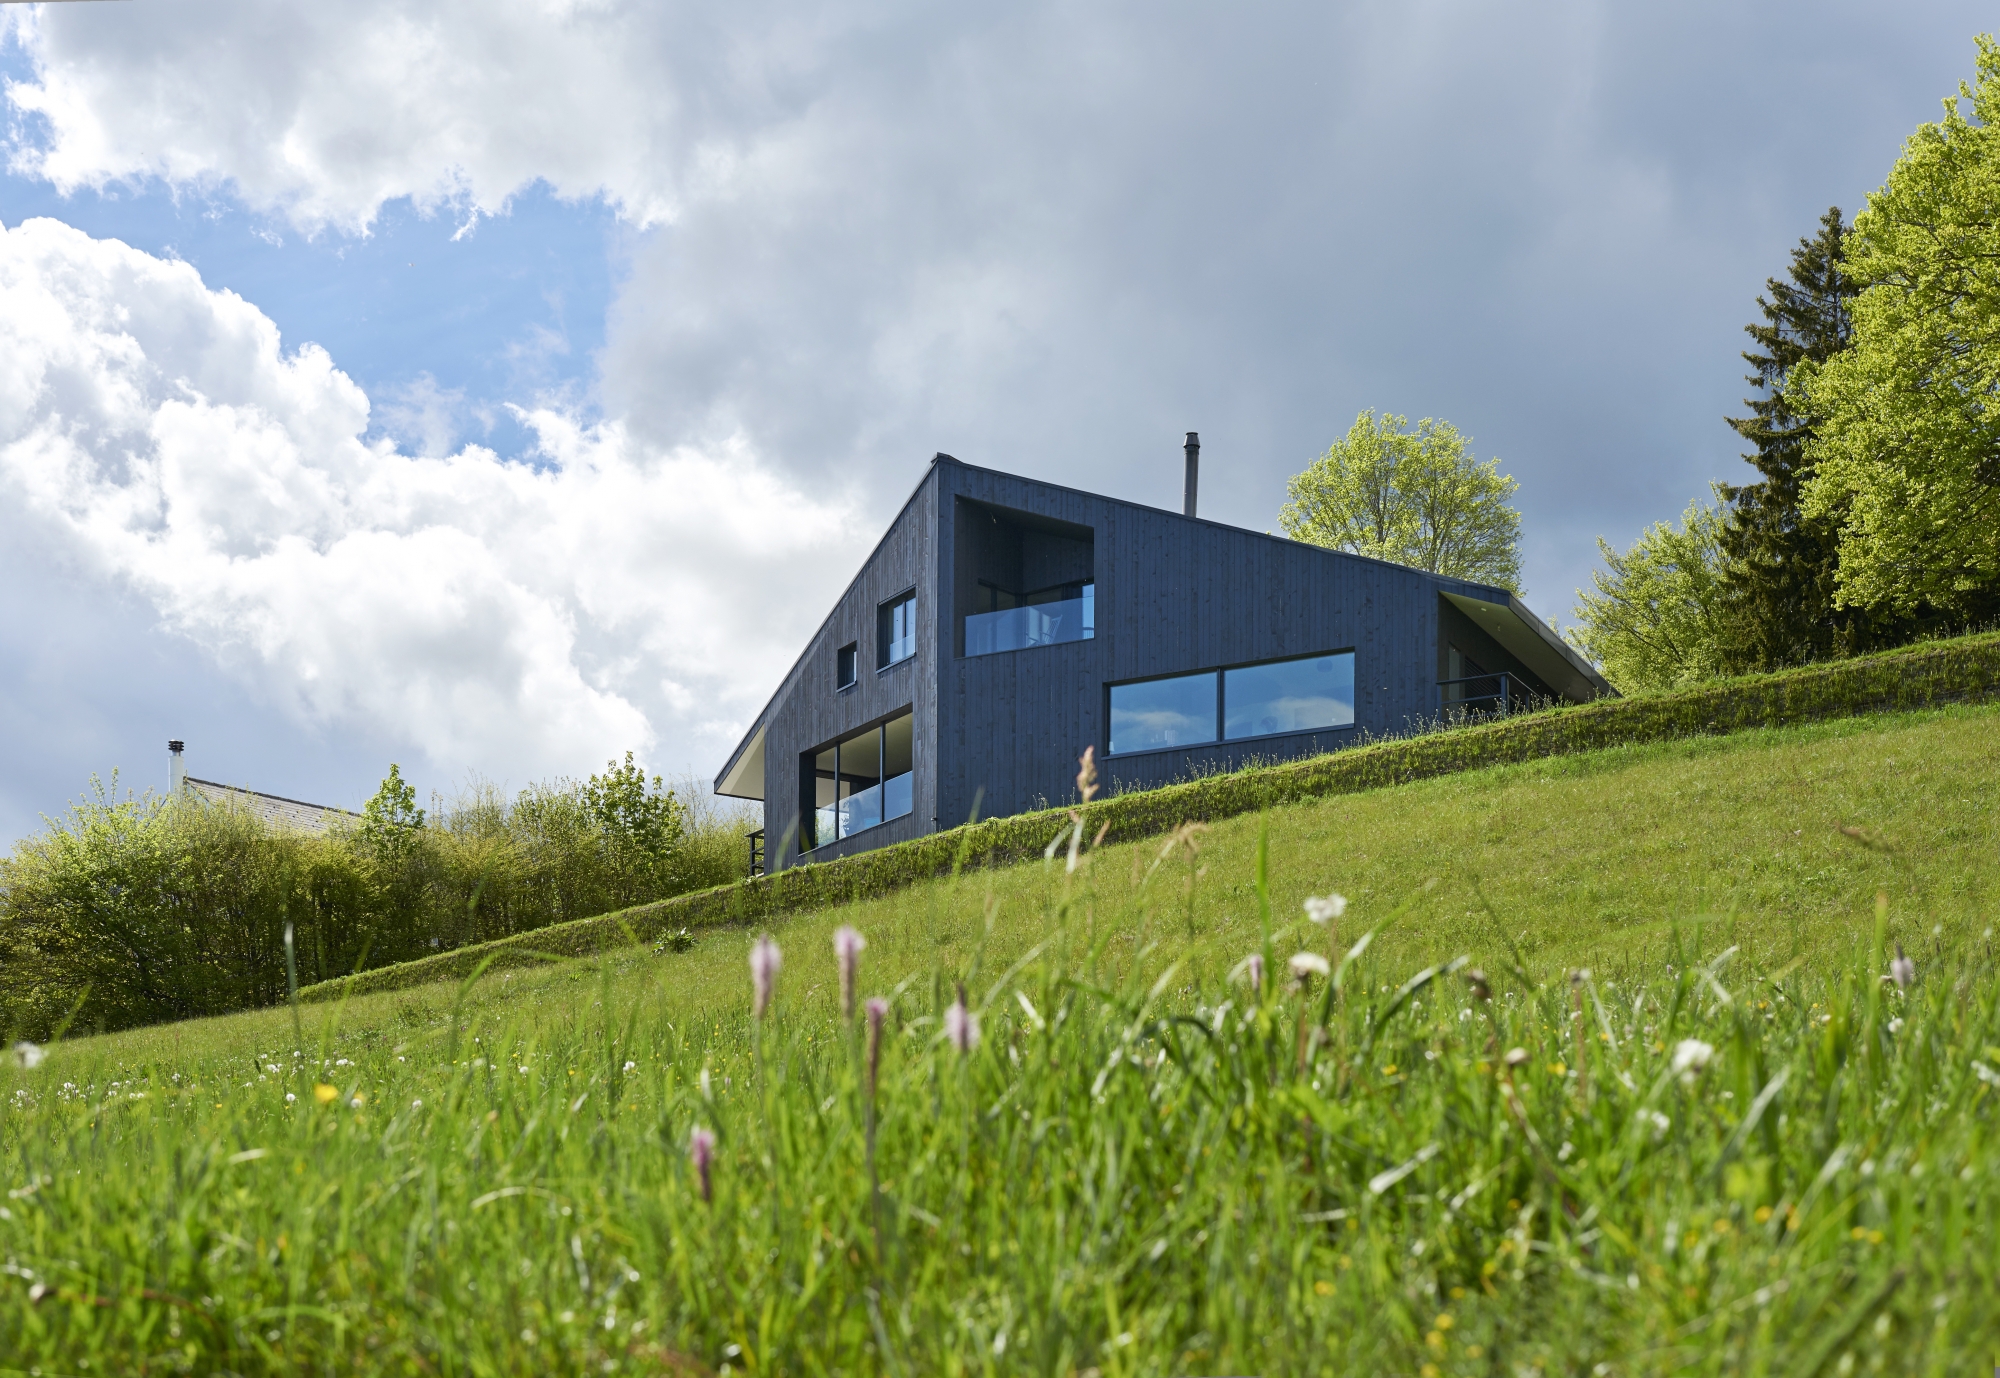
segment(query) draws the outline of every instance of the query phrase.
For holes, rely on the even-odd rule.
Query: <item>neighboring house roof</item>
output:
[[[359,814],[340,808],[303,802],[248,789],[187,777],[184,781],[185,789],[206,802],[240,808],[257,815],[266,823],[298,831],[324,833],[336,820],[360,818]]]

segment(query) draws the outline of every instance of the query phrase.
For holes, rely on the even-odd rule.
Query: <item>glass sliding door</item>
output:
[[[814,798],[815,845],[838,837],[838,805],[841,795],[838,759],[838,746],[817,753],[814,763]]]
[[[883,725],[883,822],[908,815],[913,809],[914,715],[906,714]]]
[[[882,792],[881,731],[876,729],[859,738],[848,739],[839,745],[839,770],[843,795],[839,815],[839,835],[845,837],[882,822]]]
[[[911,813],[913,807],[914,715],[906,712],[886,723],[858,732],[813,755],[813,787],[814,847],[822,846]]]

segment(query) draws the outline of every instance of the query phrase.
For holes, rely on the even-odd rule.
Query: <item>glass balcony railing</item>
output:
[[[907,815],[912,811],[912,774],[905,773],[847,795],[836,804],[827,804],[816,809],[817,837],[823,841],[832,841]]]
[[[1030,605],[986,613],[970,614],[965,618],[965,654],[969,657],[1090,639],[1094,637],[1094,585],[1085,584],[1080,598]]]

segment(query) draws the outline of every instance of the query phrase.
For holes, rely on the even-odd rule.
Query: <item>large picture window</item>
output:
[[[1192,675],[1113,686],[1110,691],[1110,753],[1117,753],[1210,743],[1217,739],[1217,675],[1212,671]]]
[[[1232,668],[1222,671],[1224,739],[1232,740],[1353,725],[1354,671],[1352,652]]]
[[[1110,754],[1119,754],[1349,727],[1354,724],[1354,653],[1342,652],[1238,666],[1110,686]]]
[[[814,755],[812,774],[813,847],[821,846],[911,813],[913,805],[912,791],[914,758],[913,715],[907,712],[889,721],[845,738]]]

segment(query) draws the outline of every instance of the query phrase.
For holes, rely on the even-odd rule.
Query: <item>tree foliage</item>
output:
[[[1978,39],[1977,82],[1945,102],[1945,118],[1913,133],[1883,187],[1870,196],[1845,247],[1846,270],[1860,289],[1853,307],[1853,344],[1822,364],[1803,359],[1794,371],[1789,404],[1811,418],[1815,430],[1806,448],[1814,467],[1801,496],[1804,515],[1838,528],[1837,602],[1844,606],[1961,620],[1992,615],[2000,582],[2000,311],[2000,46],[1985,36]]]
[[[1599,548],[1607,569],[1593,572],[1593,592],[1578,591],[1577,622],[1566,637],[1597,664],[1614,687],[1626,692],[1679,687],[1723,673],[1730,648],[1740,640],[1734,608],[1727,589],[1723,548],[1725,521],[1717,507],[1698,502],[1689,505],[1679,525],[1661,521],[1646,529],[1628,550],[1620,553],[1600,538]]]
[[[399,764],[391,763],[388,774],[365,806],[356,834],[364,846],[380,860],[393,863],[407,857],[414,847],[426,821],[425,811],[417,807],[414,787],[401,778]]]
[[[1520,513],[1506,505],[1519,483],[1499,470],[1499,460],[1475,461],[1470,440],[1445,421],[1425,417],[1412,430],[1404,416],[1360,413],[1349,432],[1288,485],[1289,499],[1279,515],[1284,530],[1292,539],[1515,590],[1520,587]]]
[[[630,892],[651,891],[670,886],[685,828],[687,809],[656,773],[649,781],[628,750],[622,764],[608,761],[605,774],[590,777],[580,792],[602,840],[609,866]]]

